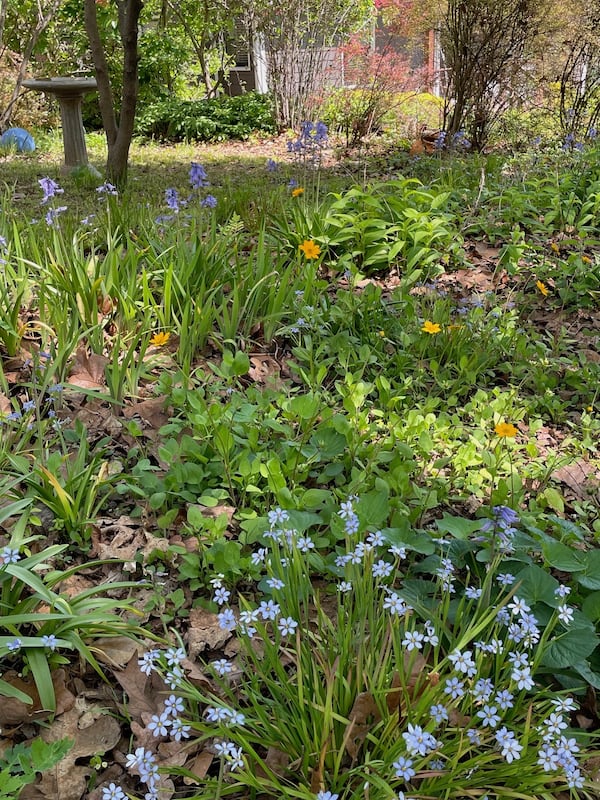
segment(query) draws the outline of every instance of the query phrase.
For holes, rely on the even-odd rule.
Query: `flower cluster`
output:
[[[300,133],[296,139],[288,141],[287,146],[288,152],[294,155],[296,159],[314,166],[318,166],[321,160],[323,151],[328,142],[328,129],[326,124],[321,121],[314,122],[310,121],[304,121],[301,125]]]
[[[182,718],[186,711],[184,701],[181,697],[171,693],[166,699],[160,713],[152,715],[147,725],[147,729],[157,741],[169,737],[177,743],[190,736],[191,726],[186,724]],[[163,651],[156,649],[144,653],[138,660],[138,665],[142,674],[148,676],[157,671],[171,689],[181,686],[184,675],[182,663],[186,657],[183,647],[172,647]],[[146,787],[145,800],[160,800],[159,774],[156,756],[152,751],[143,747],[137,747],[134,752],[127,755],[126,766],[130,773],[137,776]],[[127,796],[121,786],[112,783],[102,789],[102,800],[124,800]]]
[[[192,161],[188,175],[190,184],[193,192],[186,198],[182,198],[178,190],[174,187],[170,187],[165,190],[165,204],[171,213],[160,215],[155,221],[160,224],[172,221],[179,214],[181,210],[189,206],[189,204],[194,198],[196,193],[201,189],[210,185],[205,168],[200,164]],[[198,202],[201,208],[205,208],[214,209],[217,205],[217,199],[213,194],[208,194]]]
[[[468,586],[461,588],[465,575],[445,550],[445,540],[437,542],[442,551],[431,566],[431,596],[426,604],[407,580],[406,594],[402,575],[411,547],[389,541],[386,530],[370,529],[364,525],[360,499],[353,495],[343,502],[331,525],[340,528],[346,547],[338,549],[331,570],[338,580],[337,597],[343,619],[349,619],[358,597],[375,605],[359,612],[380,623],[384,636],[394,639],[389,653],[402,653],[406,671],[417,684],[412,701],[404,703],[402,725],[384,725],[386,744],[368,756],[370,762],[381,758],[387,765],[379,774],[397,795],[437,796],[436,780],[443,789],[445,772],[452,770],[452,779],[477,792],[495,780],[513,763],[522,761],[539,776],[540,786],[546,781],[574,790],[586,782],[577,758],[579,747],[569,732],[568,713],[575,708],[574,700],[551,693],[535,683],[539,643],[548,642],[555,624],[570,625],[575,611],[566,604],[569,588],[558,585],[555,592],[557,606],[545,630],[526,597],[515,591],[515,575],[489,573],[481,587],[471,575]],[[253,774],[252,759],[257,756],[244,746],[261,735],[264,713],[256,714],[247,692],[258,691],[255,703],[262,705],[264,690],[254,674],[245,684],[244,668],[272,670],[266,655],[245,665],[244,659],[258,647],[267,648],[279,660],[281,653],[291,654],[291,661],[312,660],[315,642],[300,598],[309,583],[310,559],[318,558],[317,537],[302,527],[302,516],[278,506],[267,513],[267,526],[250,561],[261,570],[265,595],[251,604],[242,598],[230,606],[233,594],[219,574],[210,580],[220,628],[236,635],[242,647],[236,665],[222,657],[206,664],[220,688],[208,697],[199,696],[202,719],[195,724],[209,740],[208,749],[219,758],[224,773],[235,772],[238,782]],[[180,672],[173,675],[183,651],[172,649],[165,654],[153,651],[140,658],[140,669],[147,675],[158,666],[165,679],[184,682],[187,697],[191,689]],[[509,545],[520,517],[514,510],[496,505],[481,529]],[[147,725],[155,737],[178,734],[175,722],[185,705],[173,694]],[[447,624],[447,611],[455,603],[456,630]],[[337,796],[324,789],[316,795],[323,799]],[[377,735],[372,731],[370,746],[377,748]],[[140,777],[153,775],[150,763]],[[243,707],[236,708],[237,699],[244,698]],[[239,670],[235,681],[230,680],[233,670]],[[308,604],[313,593],[304,594]]]
[[[512,540],[517,531],[515,525],[519,523],[519,516],[517,512],[506,506],[499,505],[492,508],[492,519],[487,519],[482,522],[480,530],[489,536],[495,545],[499,547],[500,552],[509,553],[514,550]]]

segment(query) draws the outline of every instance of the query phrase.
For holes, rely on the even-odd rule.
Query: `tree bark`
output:
[[[98,88],[100,110],[107,140],[108,152],[106,169],[108,179],[119,187],[126,182],[129,151],[133,134],[138,92],[138,24],[143,5],[143,0],[117,0],[119,32],[123,48],[123,85],[118,123],[115,109],[114,94],[111,86],[108,65],[98,26],[95,0],[84,0],[84,20],[93,60]]]

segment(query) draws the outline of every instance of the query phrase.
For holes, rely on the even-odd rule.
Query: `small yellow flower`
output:
[[[549,295],[549,291],[547,287],[542,281],[538,280],[536,282],[536,286],[543,296],[546,297]]]
[[[380,330],[378,334],[381,338],[384,338],[385,336],[386,335],[384,330]]]
[[[588,265],[592,263],[592,259],[588,256],[587,255],[583,255],[581,259],[584,264]]]
[[[169,341],[171,333],[167,332],[159,332],[154,335],[150,340],[150,344],[158,347],[163,346]]]
[[[591,413],[593,411],[593,407],[594,406],[590,405],[586,407],[586,411]]]
[[[304,188],[302,187],[297,187],[293,189],[291,193],[292,197],[296,197],[301,196],[304,192]]]
[[[422,331],[432,335],[439,333],[441,331],[441,327],[438,323],[434,323],[430,320],[426,320],[423,325],[421,329]]]
[[[503,422],[497,424],[494,429],[497,436],[501,438],[514,437],[517,435],[518,431],[514,425],[510,423]]]
[[[550,246],[551,246],[551,248],[555,253],[559,253],[560,252],[560,248],[558,244],[556,242],[552,242]]]
[[[305,240],[303,244],[299,245],[299,250],[304,253],[305,258],[309,260],[318,258],[321,252],[321,247],[312,240]]]

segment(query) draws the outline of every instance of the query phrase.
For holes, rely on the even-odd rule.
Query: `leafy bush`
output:
[[[255,131],[272,134],[277,130],[274,118],[271,97],[251,92],[240,96],[232,97],[223,96],[213,99],[183,101],[176,99],[162,101],[149,105],[140,113],[136,125],[136,132],[144,136],[170,141],[222,141],[228,139],[246,139]]]
[[[384,272],[395,267],[412,283],[424,277],[430,278],[444,271],[442,264],[462,261],[461,236],[456,227],[454,216],[447,211],[451,194],[446,192],[427,191],[417,179],[399,177],[392,180],[376,183],[364,188],[356,185],[343,193],[332,193],[333,201],[308,213],[301,204],[293,208],[293,225],[279,217],[275,219],[269,231],[280,245],[296,246],[309,237],[327,248],[329,257],[335,258],[338,271],[359,269],[363,274],[372,275]]]

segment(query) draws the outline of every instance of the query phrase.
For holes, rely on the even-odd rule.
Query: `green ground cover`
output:
[[[106,800],[183,797],[396,798],[581,798],[598,796],[595,691],[600,685],[599,476],[600,150],[533,149],[518,155],[437,155],[415,159],[399,150],[365,149],[339,160],[319,128],[309,128],[289,153],[285,138],[214,147],[135,145],[126,192],[60,172],[60,143],[41,138],[41,156],[5,156],[0,291],[1,663],[0,725],[7,744],[0,779],[28,784],[21,796]],[[27,753],[42,745],[48,766],[35,783]],[[90,161],[102,168],[103,142],[89,136]]]

